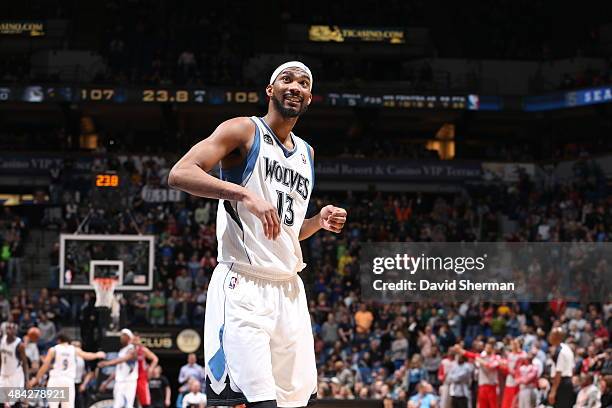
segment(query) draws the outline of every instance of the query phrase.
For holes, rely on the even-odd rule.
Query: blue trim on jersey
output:
[[[260,147],[260,133],[259,126],[253,121],[255,125],[256,132],[254,138],[252,146],[247,155],[246,164],[242,176],[242,180],[241,185],[245,185],[253,172],[255,165],[259,155]]]
[[[256,123],[256,130],[252,146],[251,147],[247,154],[246,160],[241,164],[232,168],[224,169],[220,168],[220,178],[225,181],[244,186],[250,177],[253,171],[259,154],[260,146],[260,130]]]
[[[264,126],[271,134],[283,151],[285,157],[287,158],[294,154],[297,150],[297,146],[295,142],[295,140],[290,132],[290,136],[293,143],[294,147],[292,150],[287,149],[279,139],[274,132],[268,125],[263,118],[261,116],[260,120]]]
[[[314,162],[311,147],[306,141],[304,141],[308,154],[309,160],[311,165],[312,177],[312,185],[310,190],[312,194],[313,189],[314,191],[315,177],[315,173]]]

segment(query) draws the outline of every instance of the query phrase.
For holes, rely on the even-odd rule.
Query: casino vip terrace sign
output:
[[[44,22],[40,21],[0,21],[0,35],[22,36],[33,37],[39,37],[45,35],[45,26]]]
[[[395,44],[405,44],[405,33],[403,29],[399,28],[384,28],[358,27],[318,25],[312,25],[309,29],[309,40],[316,42],[371,42]]]

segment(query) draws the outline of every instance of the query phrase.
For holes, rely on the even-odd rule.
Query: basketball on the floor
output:
[[[36,342],[39,340],[41,333],[39,328],[35,327],[32,327],[28,330],[27,335],[31,341]]]

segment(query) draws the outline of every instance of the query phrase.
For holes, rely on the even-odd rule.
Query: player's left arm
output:
[[[106,390],[110,384],[115,378],[116,373],[114,372],[113,371],[100,385],[100,391],[104,392],[104,390]]]
[[[32,387],[38,385],[41,379],[48,371],[55,356],[55,350],[52,348],[50,348],[47,353],[44,360],[43,365],[39,369],[35,377],[29,382],[29,386]]]
[[[84,360],[91,361],[91,360],[102,359],[106,358],[106,353],[102,351],[96,352],[97,353],[91,352],[86,352],[79,348],[76,348],[76,354]]]
[[[125,356],[116,358],[112,360],[104,361],[98,363],[98,367],[102,368],[106,367],[120,364],[129,361],[136,359],[136,354],[134,350],[132,348]]]
[[[148,347],[143,347],[143,351],[146,359],[150,360],[149,367],[149,372],[153,372],[152,371],[158,364],[159,359],[156,355],[156,354],[151,351]]]
[[[27,383],[28,378],[29,366],[27,357],[25,351],[25,346],[22,341],[17,347],[23,370],[25,383],[26,382]],[[25,387],[29,388],[29,384]]]
[[[336,233],[340,233],[346,221],[347,213],[345,209],[333,206],[334,205],[327,205],[316,215],[308,219],[305,219],[300,230],[299,237],[300,241],[308,238],[321,229],[327,230]],[[309,146],[312,160],[314,161],[314,151],[312,147]]]

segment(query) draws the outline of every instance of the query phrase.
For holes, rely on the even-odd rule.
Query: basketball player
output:
[[[218,261],[209,285],[206,309],[204,346],[205,356],[206,393],[209,406],[245,404],[249,407],[304,407],[316,395],[317,375],[310,318],[303,284],[298,274],[304,267],[299,241],[309,237],[322,228],[336,233],[340,232],[346,220],[346,210],[331,205],[325,206],[315,217],[304,219],[314,182],[313,148],[291,131],[311,102],[313,77],[309,68],[296,60],[279,66],[272,75],[266,90],[269,101],[267,114],[263,117],[239,117],[224,122],[207,138],[197,144],[176,163],[169,175],[169,185],[197,196],[219,199],[217,219]],[[220,161],[220,181],[207,173]]]
[[[36,375],[30,382],[31,387],[38,385],[53,363],[53,367],[49,373],[49,378],[47,382],[47,388],[54,387],[65,387],[69,390],[68,394],[69,398],[69,402],[48,402],[50,408],[59,408],[61,403],[61,408],[74,408],[75,404],[75,386],[77,371],[77,357],[87,360],[104,359],[107,355],[102,351],[94,353],[84,351],[70,343],[70,339],[64,334],[60,333],[57,337],[58,344],[49,349],[44,359],[43,364],[38,371]]]
[[[526,352],[522,350],[522,341],[519,339],[513,339],[511,342],[511,350],[508,354],[502,365],[503,369],[507,373],[501,408],[513,408],[515,399],[517,399],[519,392],[519,386],[515,379],[515,369],[517,365],[517,362],[524,360],[527,354]]]
[[[118,357],[112,360],[104,361],[98,363],[98,367],[102,368],[115,365],[117,366],[115,372],[108,377],[103,384],[107,385],[110,381],[115,380],[113,391],[113,408],[132,408],[133,406],[136,392],[138,375],[137,362],[137,356],[133,342],[134,336],[131,330],[125,328],[121,330],[120,342],[122,347],[118,353]]]
[[[149,374],[157,365],[159,360],[157,356],[147,347],[141,344],[141,340],[139,335],[135,334],[133,341],[136,350],[138,369],[138,376],[136,393],[138,401],[143,408],[151,405],[151,397],[149,387]],[[149,360],[150,364],[147,364],[147,360]]]
[[[498,408],[498,403],[497,389],[498,383],[498,368],[500,364],[500,357],[495,352],[495,339],[492,338],[488,340],[482,353],[478,353],[467,351],[459,348],[460,352],[469,359],[474,359],[478,367],[478,392],[477,399],[479,408]]]
[[[5,325],[5,333],[0,340],[0,387],[5,387],[22,389],[25,385],[28,389],[30,384],[26,384],[25,380],[28,372],[28,363],[25,351],[25,347],[21,339],[16,336],[17,325],[11,322]]]

